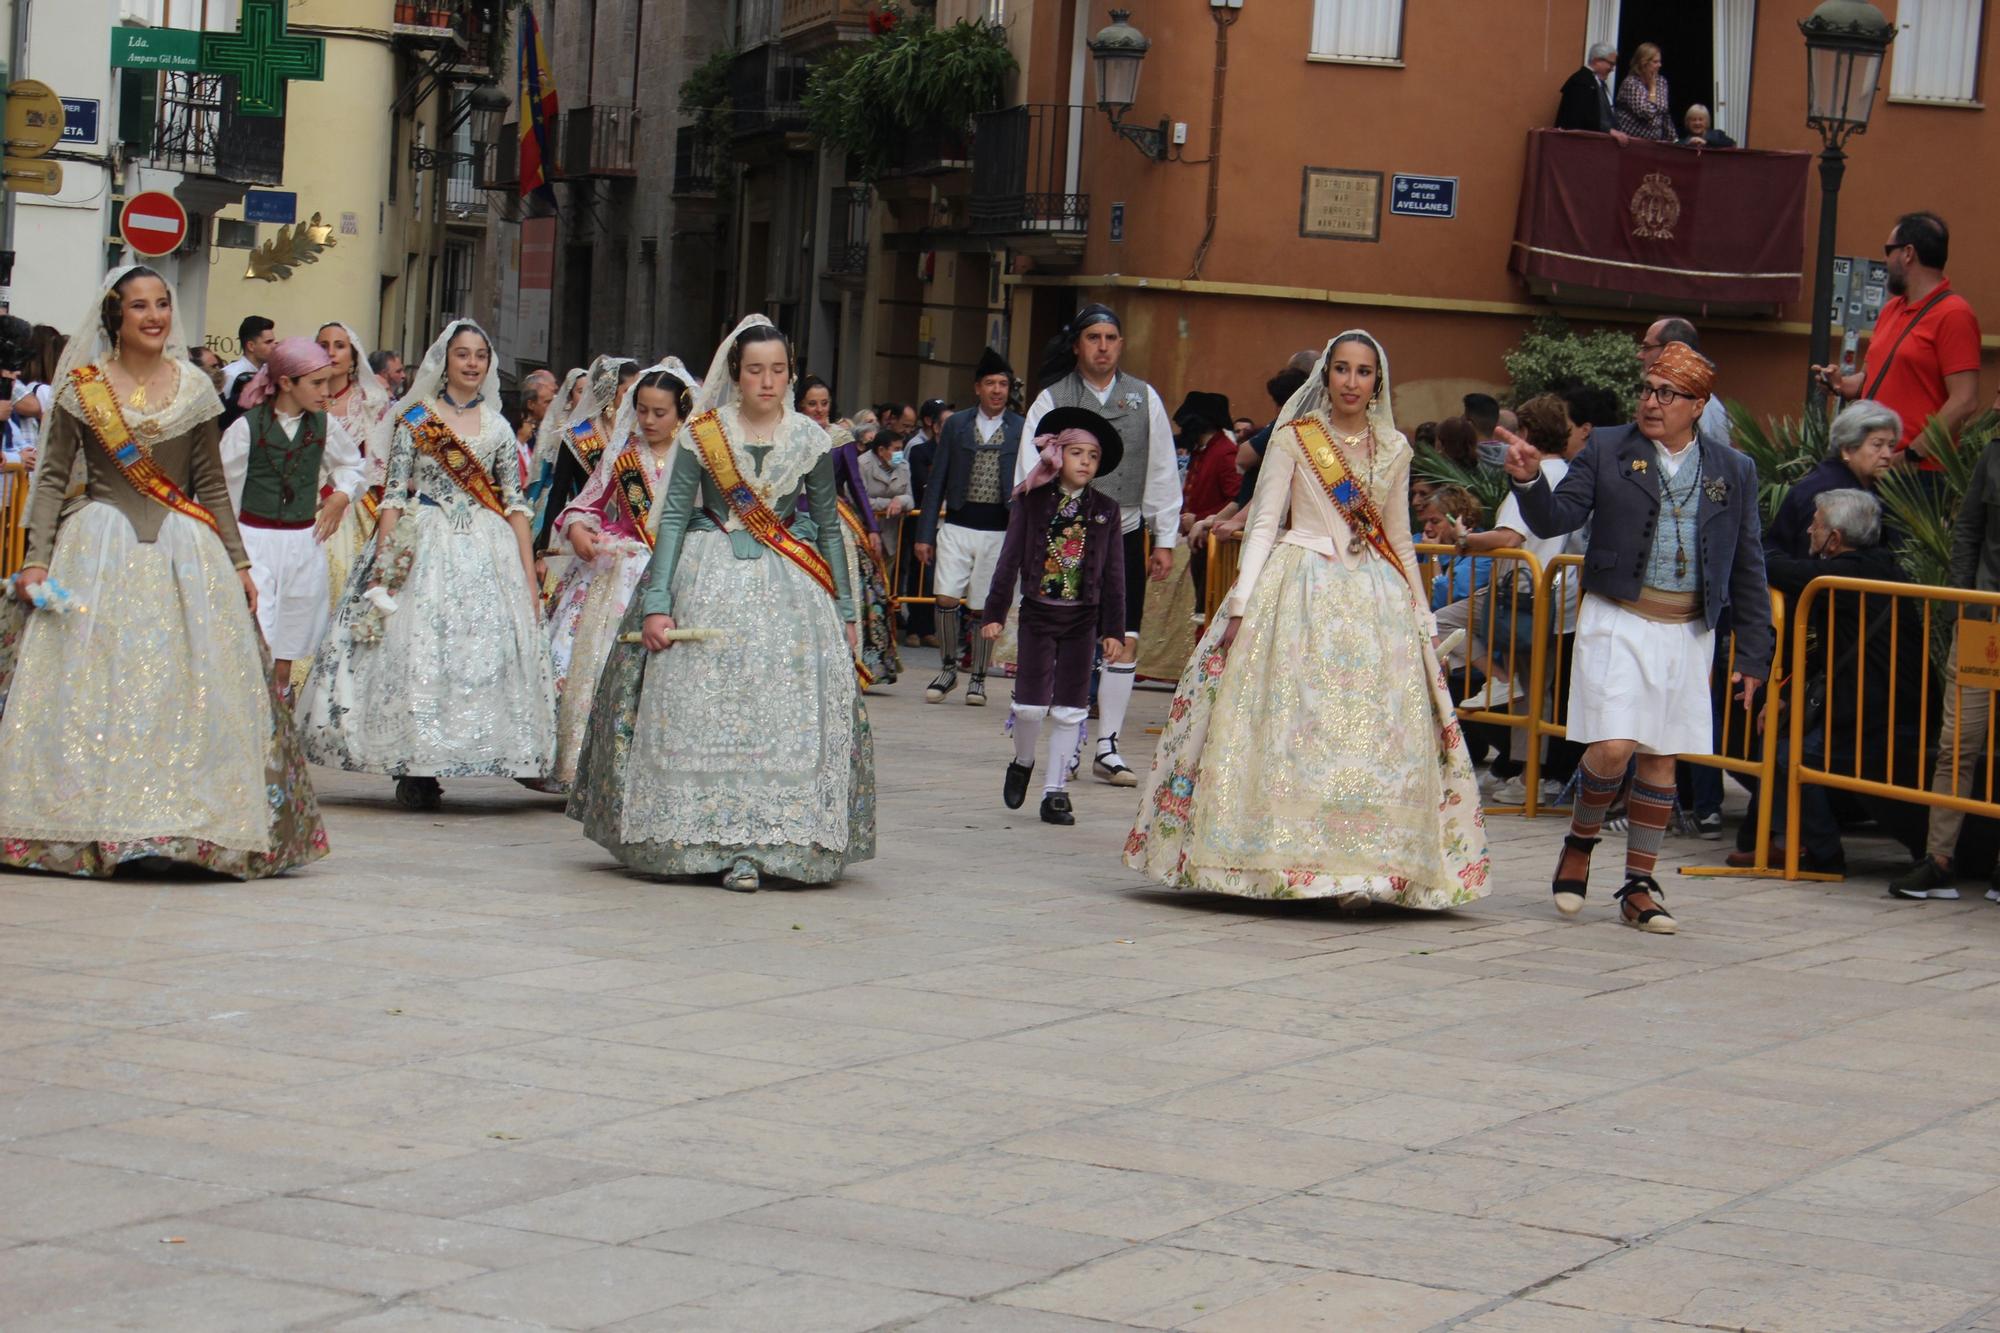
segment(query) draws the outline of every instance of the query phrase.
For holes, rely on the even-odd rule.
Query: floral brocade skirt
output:
[[[631,869],[662,875],[716,874],[745,859],[766,876],[804,883],[832,883],[853,863],[873,858],[875,847],[875,782],[869,721],[834,601],[807,574],[774,553],[738,560],[724,534],[698,531],[688,537],[674,581],[675,622],[684,627],[722,631],[719,640],[677,643],[660,654],[621,640],[643,624],[643,585],[633,595],[597,686],[568,812],[591,837]]]
[[[1126,864],[1173,888],[1269,898],[1327,898],[1437,910],[1467,904],[1488,892],[1489,856],[1472,765],[1407,582],[1382,560],[1370,558],[1356,569],[1293,544],[1279,544],[1249,599],[1236,642],[1225,654],[1219,643],[1228,619],[1215,616],[1182,674],[1124,857]]]
[[[892,603],[884,570],[855,535],[855,527],[851,524],[845,529],[848,579],[860,613],[858,632],[860,658],[877,685],[894,684],[902,671]]]
[[[640,541],[602,537],[598,556],[589,562],[573,558],[554,590],[546,629],[556,697],[557,735],[554,767],[546,778],[527,783],[538,790],[566,793],[574,782],[598,680],[634,591],[649,566],[653,552]]]
[[[297,736],[274,688],[270,664],[228,554],[212,530],[179,513],[166,516],[153,543],[139,541],[128,518],[111,506],[91,502],[62,521],[49,572],[82,609],[70,612],[30,611],[9,597],[0,619],[0,864],[92,877],[110,876],[121,863],[162,857],[246,880],[274,875],[325,856],[328,843]]]

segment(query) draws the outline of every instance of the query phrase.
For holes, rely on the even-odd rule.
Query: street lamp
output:
[[[435,148],[413,143],[410,149],[410,169],[414,173],[453,167],[460,164],[475,164],[475,180],[484,180],[487,174],[482,165],[488,149],[498,140],[501,121],[511,106],[510,99],[492,84],[482,84],[471,91],[451,108],[453,114],[444,128],[446,138],[454,137],[460,125],[470,123],[471,152],[459,152],[443,148]]]
[[[1142,63],[1151,43],[1142,32],[1128,22],[1130,10],[1112,9],[1112,23],[1098,32],[1088,43],[1095,67],[1098,108],[1108,114],[1114,131],[1138,147],[1150,160],[1163,161],[1168,153],[1169,121],[1163,117],[1157,128],[1125,125],[1121,118],[1136,101]]]
[[[1825,0],[1799,26],[1805,38],[1808,62],[1808,125],[1820,132],[1823,148],[1819,161],[1822,190],[1810,355],[1814,366],[1828,364],[1831,358],[1833,264],[1836,245],[1837,199],[1845,168],[1844,145],[1852,135],[1865,132],[1879,82],[1883,58],[1896,33],[1893,25],[1874,5],[1862,0]],[[1809,380],[1809,398],[1816,410],[1823,410],[1826,390],[1816,373]]]

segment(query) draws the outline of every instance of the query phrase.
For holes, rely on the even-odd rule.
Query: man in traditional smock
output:
[[[1059,407],[1081,407],[1103,416],[1124,442],[1129,463],[1098,489],[1118,504],[1122,514],[1127,603],[1125,649],[1117,662],[1106,661],[1098,692],[1099,725],[1092,770],[1099,779],[1120,786],[1136,786],[1139,778],[1119,753],[1119,738],[1134,688],[1146,582],[1135,573],[1143,566],[1153,581],[1164,580],[1172,569],[1172,548],[1179,542],[1182,484],[1175,453],[1173,430],[1161,397],[1151,385],[1122,370],[1123,329],[1116,314],[1100,303],[1086,306],[1056,338],[1041,369],[1045,387],[1028,409],[1015,474],[1016,484],[1028,478],[1040,456],[1033,445],[1043,416]],[[1149,526],[1153,535],[1152,556],[1146,557],[1144,531]]]
[[[1591,524],[1585,556],[1568,715],[1568,738],[1586,744],[1572,824],[1552,887],[1560,913],[1573,917],[1583,906],[1592,851],[1608,807],[1635,755],[1624,885],[1617,893],[1622,921],[1650,934],[1676,932],[1653,873],[1675,797],[1674,762],[1680,753],[1711,753],[1714,743],[1710,683],[1715,625],[1726,607],[1733,617],[1740,696],[1747,707],[1768,673],[1774,642],[1762,548],[1755,467],[1744,455],[1698,434],[1699,417],[1714,387],[1714,365],[1683,343],[1670,343],[1644,375],[1636,424],[1598,429],[1553,490],[1539,468],[1539,451],[1516,435],[1502,431],[1522,516],[1537,537],[1556,537]]]

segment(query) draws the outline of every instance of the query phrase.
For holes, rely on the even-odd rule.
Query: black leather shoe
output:
[[[1069,797],[1066,792],[1051,792],[1044,795],[1040,809],[1040,817],[1043,822],[1054,825],[1068,826],[1076,824]]]
[[[1003,790],[1003,800],[1008,809],[1019,809],[1023,805],[1028,786],[1033,770],[1033,765],[1023,765],[1014,761],[1009,761],[1007,768]]]

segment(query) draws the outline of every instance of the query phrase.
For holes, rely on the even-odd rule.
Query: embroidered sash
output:
[[[731,510],[758,542],[800,568],[832,597],[838,597],[831,567],[816,548],[798,538],[756,493],[741,472],[716,410],[712,409],[688,422],[689,433],[706,467],[720,487]],[[854,666],[863,688],[873,683],[873,677],[857,659]]]
[[[106,379],[96,365],[86,365],[75,368],[70,374],[88,423],[99,443],[128,482],[143,495],[218,532],[216,519],[205,507],[187,495],[159,469],[148,450],[135,438]]]
[[[368,487],[363,492],[361,503],[364,511],[371,522],[378,521],[384,487]]]
[[[1408,575],[1390,541],[1379,509],[1365,487],[1354,475],[1343,454],[1325,426],[1314,417],[1302,417],[1293,422],[1305,456],[1329,498],[1356,537],[1365,542],[1403,576]]]
[[[653,493],[639,446],[634,445],[623,452],[613,463],[613,478],[624,502],[649,550],[654,548],[656,537],[647,521],[653,498]]]
[[[478,503],[497,515],[505,517],[505,507],[490,476],[481,468],[461,441],[426,405],[416,404],[404,414],[403,420],[418,451],[432,458],[462,490]]]
[[[604,446],[598,437],[595,422],[587,418],[569,429],[569,445],[587,472],[594,471],[602,457]]]

